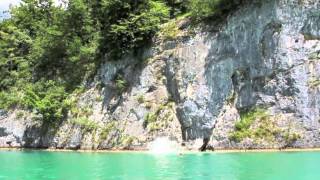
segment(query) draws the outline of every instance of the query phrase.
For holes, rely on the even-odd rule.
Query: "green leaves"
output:
[[[0,94],[0,109],[4,109],[9,110],[12,108],[14,108],[22,102],[22,100],[23,94],[17,88],[13,88],[9,90],[11,91],[1,91]]]
[[[117,90],[119,94],[123,93],[128,87],[128,82],[122,77],[124,76],[118,75],[117,76],[115,80],[115,83]]]
[[[133,1],[125,0],[127,1],[108,0],[110,1],[105,1],[104,8],[108,7],[101,17],[109,17],[105,19],[100,19],[101,27],[103,34],[106,34],[102,40],[102,49],[100,49],[100,52],[107,53],[109,57],[113,60],[117,60],[122,56],[127,53],[143,46],[149,41],[159,28],[160,24],[165,21],[169,18],[169,8],[163,3],[156,1],[146,1],[148,0]],[[113,9],[117,9],[117,12],[114,12]]]
[[[47,122],[53,122],[53,121],[61,119],[63,117],[64,101],[67,95],[65,92],[64,87],[58,85],[53,81],[40,81],[35,84],[28,84],[25,89],[24,94],[23,101],[22,103],[26,108],[36,110],[36,113],[42,115],[43,120]]]
[[[192,16],[193,20],[198,21],[215,16],[220,16],[224,13],[233,9],[238,5],[240,4],[242,0],[189,0],[188,8],[191,13],[191,18]]]
[[[29,64],[26,57],[27,54],[31,45],[32,41],[29,36],[25,34],[25,33],[9,23],[5,22],[0,27],[0,90],[5,90],[14,85],[17,81],[23,77],[27,78],[29,74]]]
[[[0,108],[25,108],[40,114],[45,122],[51,122],[61,119],[68,108],[66,105],[67,99],[77,88],[91,77],[96,72],[99,65],[106,57],[112,60],[117,60],[127,53],[132,52],[146,45],[157,31],[161,23],[169,19],[169,8],[160,0],[69,0],[67,7],[55,6],[52,0],[22,0],[20,6],[11,8],[11,18],[0,22]],[[128,83],[120,76],[114,82],[121,93],[127,89]]]
[[[178,16],[187,12],[187,9],[189,0],[162,0],[168,5],[166,6],[170,7],[170,17],[173,18]]]

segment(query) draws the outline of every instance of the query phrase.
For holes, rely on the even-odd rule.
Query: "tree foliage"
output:
[[[222,15],[223,14],[228,12],[236,7],[240,4],[241,4],[243,0],[189,0],[188,4],[188,8],[190,12],[192,18],[197,21],[201,21],[201,20],[213,17],[213,16],[217,17]]]
[[[0,108],[23,108],[35,111],[42,116],[43,121],[50,122],[62,118],[68,107],[64,105],[65,99],[94,74],[98,66],[105,57],[109,60],[118,60],[125,54],[143,46],[149,41],[156,32],[160,24],[169,18],[169,9],[163,2],[154,0],[70,0],[62,6],[56,6],[52,0],[22,0],[21,4],[11,9],[11,17],[0,22]]]
[[[100,25],[101,33],[105,35],[101,38],[99,50],[102,55],[107,54],[110,59],[119,59],[123,55],[137,48],[142,47],[145,43],[149,41],[156,32],[160,24],[167,20],[169,16],[169,9],[165,5],[165,4],[159,1],[141,0],[104,0],[93,4],[94,12],[97,12],[96,19],[98,25]],[[94,7],[101,7],[98,10]]]

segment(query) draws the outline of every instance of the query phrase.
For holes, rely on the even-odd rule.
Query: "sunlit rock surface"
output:
[[[130,55],[119,61],[107,61],[103,64],[90,88],[79,96],[78,106],[81,112],[86,110],[89,122],[79,123],[70,115],[56,127],[45,127],[32,119],[32,114],[25,112],[23,116],[18,115],[18,111],[8,112],[0,111],[0,147],[43,147],[77,149],[148,149],[147,145],[159,137],[167,137],[188,149],[196,149],[200,138],[209,147],[218,149],[233,148],[255,148],[320,147],[320,116],[319,112],[320,100],[320,2],[315,0],[271,0],[269,1],[253,2],[242,5],[239,9],[229,14],[223,22],[209,22],[190,35],[186,21],[181,23],[181,35],[175,40],[167,41],[160,38],[156,39],[152,47],[142,50],[138,58]],[[240,115],[259,108],[264,111],[263,117],[254,121],[248,130],[250,134],[237,140],[229,137],[237,130],[234,125],[241,120]],[[126,82],[124,90],[120,90],[116,83],[119,79]]]

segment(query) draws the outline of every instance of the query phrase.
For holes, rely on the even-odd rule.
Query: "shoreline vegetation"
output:
[[[320,147],[317,148],[296,148],[276,149],[271,149],[273,148],[267,149],[218,149],[211,151],[207,151],[203,152],[195,150],[185,150],[174,152],[180,155],[184,154],[195,153],[255,153],[276,152],[320,152]],[[0,152],[3,151],[34,151],[55,152],[69,152],[90,153],[146,153],[150,152],[151,155],[152,153],[146,149],[126,150],[84,150],[60,149],[53,149],[47,148],[49,149],[41,148],[1,148],[0,146]]]

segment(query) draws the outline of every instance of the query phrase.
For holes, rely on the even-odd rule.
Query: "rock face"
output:
[[[95,81],[86,92],[78,95],[77,107],[79,112],[75,115],[70,113],[68,117],[55,127],[44,127],[37,121],[31,120],[33,115],[25,112],[23,117],[18,111],[10,112],[0,111],[0,147],[43,147],[77,149],[144,149],[149,142],[160,136],[165,136],[184,145],[188,148],[202,146],[194,146],[198,139],[204,139],[208,145],[217,149],[234,148],[274,148],[297,147],[320,147],[320,28],[320,2],[313,0],[271,0],[244,4],[218,25],[207,24],[214,32],[197,30],[194,36],[190,36],[185,28],[188,22],[180,22],[181,32],[175,40],[166,40],[159,38],[151,48],[142,50],[140,57],[128,56],[122,60],[103,64]]]

